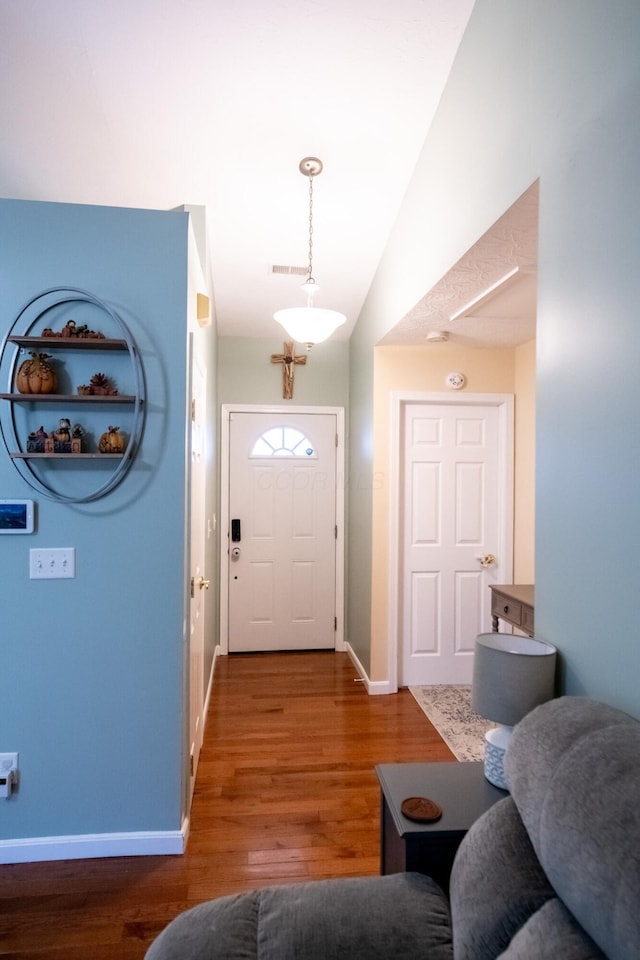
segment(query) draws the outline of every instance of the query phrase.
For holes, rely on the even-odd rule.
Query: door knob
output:
[[[195,598],[195,587],[197,586],[201,589],[208,589],[210,584],[210,580],[205,578],[201,576],[197,580],[192,576],[190,586],[190,592],[191,598]]]
[[[479,563],[483,566],[489,566],[493,565],[496,561],[495,555],[490,553],[477,557]]]

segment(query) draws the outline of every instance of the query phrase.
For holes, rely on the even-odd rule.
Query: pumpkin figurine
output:
[[[31,351],[31,359],[23,361],[16,374],[16,387],[21,394],[49,394],[54,393],[57,387],[57,376],[50,362],[50,355]]]
[[[119,431],[119,426],[109,426],[107,432],[103,433],[100,438],[98,446],[101,453],[120,454],[124,452],[126,443],[124,434]]]

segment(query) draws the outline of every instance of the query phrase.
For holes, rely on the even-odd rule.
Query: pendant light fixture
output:
[[[282,325],[289,336],[297,342],[305,344],[308,350],[316,343],[326,340],[338,327],[346,322],[345,315],[336,311],[315,307],[313,303],[313,297],[319,288],[313,276],[312,269],[313,247],[313,179],[322,172],[323,164],[317,157],[306,157],[299,163],[299,170],[309,180],[309,220],[308,269],[305,281],[301,288],[307,297],[306,306],[287,308],[275,312],[274,319]]]

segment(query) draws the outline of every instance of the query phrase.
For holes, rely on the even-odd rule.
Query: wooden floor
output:
[[[379,789],[374,767],[376,763],[455,759],[407,690],[391,696],[368,696],[346,653],[232,655],[218,660],[193,803],[191,830],[186,855],[11,865],[0,866],[0,956],[23,960],[141,960],[151,941],[175,914],[206,899],[267,884],[379,873]]]

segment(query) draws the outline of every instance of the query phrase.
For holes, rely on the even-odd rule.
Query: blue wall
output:
[[[184,628],[186,319],[188,214],[20,201],[0,201],[0,336],[4,335],[23,304],[44,288],[65,285],[86,289],[115,309],[128,326],[141,351],[147,388],[147,422],[139,457],[121,485],[103,500],[77,506],[54,503],[33,493],[0,449],[0,498],[34,497],[38,508],[37,532],[31,536],[0,536],[1,604],[0,651],[0,749],[20,752],[20,791],[1,807],[0,839],[179,830],[183,807],[183,658]],[[43,581],[29,580],[29,548],[71,546],[76,548],[76,579]],[[109,359],[102,357],[98,369],[109,368]],[[81,420],[80,406],[72,414]]]
[[[638,570],[640,450],[639,306],[640,198],[640,75],[637,46],[640,29],[640,4],[635,0],[477,0],[456,61],[351,344],[351,471],[371,471],[365,426],[373,417],[373,386],[367,353],[411,308],[536,179],[540,189],[537,390],[536,531],[536,632],[557,645],[562,656],[561,690],[595,696],[640,715],[640,645],[633,599]],[[366,594],[349,591],[349,637],[368,623],[370,612]],[[361,514],[352,510],[350,539],[371,537]]]

